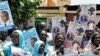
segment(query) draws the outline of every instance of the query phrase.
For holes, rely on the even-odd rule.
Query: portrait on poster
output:
[[[0,2],[0,31],[9,29],[13,28],[13,24],[14,26],[13,20],[10,9],[7,1],[2,1],[4,2]]]

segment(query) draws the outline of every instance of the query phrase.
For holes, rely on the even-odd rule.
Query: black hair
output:
[[[91,40],[92,44],[96,46],[97,48],[98,46],[94,41],[94,39],[99,37],[100,39],[100,33],[96,32],[92,34],[94,35],[91,36]]]
[[[64,33],[58,32],[55,37],[54,39],[54,43],[56,43],[56,40],[60,34],[61,35],[64,37],[64,41],[65,40],[65,36],[62,34]],[[60,51],[62,55],[64,54],[64,47],[65,46],[61,45],[58,53],[57,51],[56,54],[58,54]],[[56,44],[55,47],[56,48],[57,48]]]

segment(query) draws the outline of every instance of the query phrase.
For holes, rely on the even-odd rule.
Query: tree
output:
[[[18,25],[22,23],[28,22],[26,21],[29,19],[34,15],[36,15],[36,7],[40,5],[41,1],[42,0],[8,0],[9,5],[11,10],[14,21],[15,24]]]

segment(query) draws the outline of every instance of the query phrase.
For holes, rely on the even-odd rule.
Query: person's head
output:
[[[1,13],[1,17],[2,21],[6,23],[9,19],[9,16],[7,11],[2,11]]]
[[[34,56],[38,56],[39,54],[43,54],[44,52],[45,45],[43,41],[39,40],[35,42],[34,47]]]
[[[64,44],[65,38],[63,34],[61,33],[57,33],[54,40],[55,46],[58,47],[62,46]]]
[[[46,43],[47,39],[48,36],[46,31],[45,30],[41,30],[39,35],[41,40],[45,42],[43,43]]]
[[[86,36],[89,40],[94,31],[92,30],[86,30],[85,32],[86,34]]]
[[[16,46],[20,48],[24,47],[25,45],[23,32],[20,30],[15,30],[12,34],[12,35],[11,39],[15,47]]]
[[[80,45],[78,41],[76,40],[74,40],[72,44],[73,48],[73,49],[77,51],[78,50]]]
[[[96,46],[97,48],[100,44],[100,33],[96,32],[92,34],[94,35],[91,36],[91,40],[92,44]]]
[[[8,31],[4,31],[0,32],[0,39],[3,41],[5,41],[7,36],[8,36]]]
[[[40,22],[38,25],[39,29],[43,29],[46,30],[46,23],[44,22]]]
[[[34,47],[34,43],[38,40],[34,37],[33,36],[30,40],[32,47]]]

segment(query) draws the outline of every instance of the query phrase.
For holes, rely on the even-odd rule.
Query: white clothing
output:
[[[0,19],[0,27],[11,26],[9,25],[14,25],[13,20],[8,20],[6,23],[6,24],[2,21]]]

